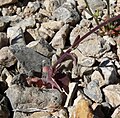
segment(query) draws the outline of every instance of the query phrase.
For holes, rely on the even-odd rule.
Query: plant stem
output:
[[[73,48],[76,48],[81,41],[94,32],[107,24],[119,19],[120,19],[120,14],[117,16],[113,17],[102,23],[97,26],[87,33],[80,38],[75,42],[74,41],[74,46],[70,46]]]
[[[93,17],[97,25],[99,25],[99,23],[97,19],[92,12],[87,1],[88,0],[84,0],[88,9],[90,13]]]
[[[57,61],[53,66],[53,69],[55,69],[57,65],[61,63],[68,55],[71,55],[69,54],[72,50],[73,49],[74,49],[78,47],[79,43],[87,37],[94,32],[107,24],[119,19],[120,19],[120,14],[117,16],[113,17],[102,23],[97,26],[87,33],[80,38],[80,36],[77,36],[76,40],[75,41],[71,47],[67,49],[67,51],[63,53]]]
[[[107,4],[107,16],[109,20],[110,17],[110,1],[108,0],[106,0]]]

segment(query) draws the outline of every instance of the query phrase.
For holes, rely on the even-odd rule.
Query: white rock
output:
[[[99,85],[102,86],[103,86],[105,82],[104,83],[104,78],[103,77],[99,71],[95,70],[92,74],[91,76],[91,80],[98,80],[99,81]]]
[[[116,107],[120,105],[120,85],[119,84],[117,85],[110,85],[106,86],[103,90],[106,100],[112,107]]]
[[[116,44],[115,40],[111,37],[109,36],[103,36],[104,40],[105,40],[112,45],[115,46]]]
[[[62,5],[65,1],[66,0],[45,0],[44,3],[44,5],[47,11],[51,12],[51,13],[56,9]]]
[[[117,108],[116,108],[112,115],[112,118],[120,118],[120,106]]]
[[[107,58],[104,58],[101,62],[100,66],[99,64],[100,71],[101,69],[102,74],[104,77],[104,85],[112,84],[117,83],[118,83],[119,79],[117,76],[117,73],[114,63]]]
[[[68,34],[70,29],[69,24],[65,24],[55,35],[50,43],[55,49],[60,48],[64,48],[64,47],[66,40]]]
[[[17,0],[0,0],[0,6],[2,6],[8,4],[15,3],[19,1]]]
[[[48,22],[44,22],[40,25],[43,27],[47,29],[52,29],[50,30],[56,31],[60,29],[64,24],[62,21],[57,21],[49,20]]]
[[[9,41],[11,45],[17,44],[18,45],[26,45],[23,31],[21,27],[9,27],[7,30],[7,37],[8,37],[10,41]]]

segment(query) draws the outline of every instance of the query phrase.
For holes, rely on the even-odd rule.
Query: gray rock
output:
[[[40,7],[40,2],[38,1],[34,1],[36,2],[28,2],[27,6],[29,7],[31,13],[32,12],[36,12]]]
[[[28,14],[28,16],[36,12],[40,7],[40,2],[38,1],[34,1],[36,2],[28,2],[28,3],[23,12],[23,13],[26,17]]]
[[[8,99],[4,96],[0,94],[0,117],[3,118],[8,118],[10,116],[10,112],[8,108]]]
[[[53,14],[53,18],[57,20],[61,20],[65,22],[65,23],[69,23],[73,25],[75,25],[80,19],[80,17],[76,9],[72,3],[67,2],[65,3],[54,11]]]
[[[87,1],[90,7],[93,11],[98,10],[103,10],[104,7],[105,9],[105,3],[101,0],[90,0],[92,1],[88,0]]]
[[[38,40],[40,38],[41,39],[42,37],[45,41],[46,40],[48,39],[48,35],[43,31],[38,30],[34,29],[27,29],[27,35],[29,35],[32,37],[30,38],[29,39],[29,40],[32,39],[31,42],[34,38],[34,40]],[[26,38],[26,42],[28,39],[28,38]],[[25,36],[27,37],[29,36],[26,36],[26,33]]]
[[[110,48],[110,44],[107,43],[103,38],[99,37],[94,33],[93,33],[90,35],[84,40],[79,44],[77,48],[79,49],[84,56],[98,57],[102,56],[105,52],[110,51],[111,47]],[[80,33],[81,35],[80,34],[81,38],[85,33],[83,32],[87,32],[85,31],[89,29],[86,28],[82,28]]]
[[[53,46],[50,46],[48,42],[46,40],[42,39],[34,41],[33,41],[28,44],[27,47],[28,47],[35,50],[35,51],[40,53],[41,54],[42,54],[47,57],[51,57],[52,56],[54,51],[52,47]]]
[[[60,49],[64,48],[67,37],[70,29],[70,25],[68,24],[66,24],[62,27],[61,28],[55,35],[50,43],[55,49],[62,48]]]
[[[99,82],[100,87],[104,85],[105,85],[105,83],[104,78],[99,70],[95,70],[92,74],[91,76],[91,80],[98,80]]]
[[[114,84],[119,82],[120,81],[118,77],[117,76],[117,71],[115,67],[114,62],[113,62],[107,58],[105,58],[101,61],[101,65],[100,63],[99,67],[101,71],[101,75],[102,74],[104,78],[102,79],[104,79],[102,83],[103,85]]]
[[[6,33],[2,32],[0,32],[0,48],[1,48],[8,45],[8,39]]]
[[[81,62],[80,64],[85,67],[85,66],[88,67],[92,67],[92,66],[95,62],[95,58],[89,57],[84,57]]]
[[[12,45],[26,45],[23,31],[21,27],[11,27],[7,29],[7,37],[9,38],[11,46]]]
[[[18,0],[1,0],[0,2],[0,6],[7,5],[5,4],[10,4],[13,3],[11,4],[18,2]]]
[[[56,9],[62,5],[66,0],[45,0],[44,3],[44,5],[47,11],[51,13]]]
[[[11,52],[9,47],[4,47],[0,49],[0,65],[7,67],[13,66],[16,62],[16,57],[11,53],[13,52]]]
[[[103,89],[104,94],[107,102],[113,107],[116,107],[120,105],[120,85],[119,84],[117,85],[109,85],[104,88]]]
[[[10,101],[13,109],[15,111],[22,112],[31,113],[36,109],[51,108],[55,108],[61,106],[62,102],[62,94],[56,89],[40,89],[36,87],[27,87],[23,88],[20,86],[13,84],[15,85],[13,85],[6,90],[6,94]]]
[[[89,83],[88,84],[86,88],[84,88],[84,91],[85,95],[86,95],[92,100],[96,102],[102,103],[101,102],[103,101],[102,96],[102,95],[99,85],[99,81],[98,80],[94,80]]]
[[[54,31],[58,31],[64,24],[62,21],[58,21],[48,20],[50,21],[41,23],[41,26],[47,29],[50,29]]]
[[[120,118],[120,105],[119,107],[115,109],[111,117],[112,118]]]
[[[48,64],[50,64],[50,59],[49,59],[46,57],[38,53],[31,49],[24,46],[20,46],[14,45],[15,46],[11,46],[10,48],[12,52],[14,55],[14,57],[15,55],[18,61],[19,61],[21,65],[24,69],[24,71],[28,72],[32,70],[34,70],[36,72],[40,73],[41,71],[42,63],[44,62]]]
[[[4,31],[4,30],[6,27],[7,22],[6,24],[1,18],[0,21],[0,31]]]

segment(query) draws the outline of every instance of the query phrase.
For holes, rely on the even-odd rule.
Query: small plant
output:
[[[120,31],[120,26],[118,26],[119,22],[118,21],[114,21],[116,22],[108,23],[103,27],[99,28],[100,30],[100,35],[102,35],[102,36],[106,34],[110,36],[114,36],[119,35]],[[92,8],[90,8],[88,3],[87,0],[84,0],[86,4],[86,6],[88,9],[91,15],[94,19],[97,25],[99,25],[100,24],[98,19],[99,15],[99,10],[97,10],[94,14],[91,9]],[[106,0],[107,6],[107,14],[106,19],[103,20],[105,21],[107,20],[110,19],[111,16],[110,11],[110,0]]]
[[[75,49],[79,44],[79,43],[87,37],[94,32],[107,24],[111,23],[119,19],[120,19],[120,13],[119,15],[111,18],[98,25],[90,31],[83,36],[82,37],[78,36],[77,37],[74,42],[72,46],[71,46],[62,54],[60,56],[56,63],[53,66],[49,67],[51,66],[47,66],[43,67],[43,72],[46,72],[47,73],[47,77],[45,78],[36,78],[28,79],[28,84],[32,84],[33,83],[37,85],[37,86],[41,88],[41,87],[45,86],[43,87],[50,88],[55,88],[62,92],[62,89],[64,89],[67,93],[68,91],[69,78],[65,73],[61,73],[59,69],[60,69],[60,65],[63,61],[67,60],[67,57],[71,58],[73,61],[73,65],[76,65],[77,64],[77,60],[75,55],[70,52]],[[120,30],[120,27],[119,28]]]

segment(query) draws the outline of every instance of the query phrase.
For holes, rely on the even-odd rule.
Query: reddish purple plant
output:
[[[80,38],[80,36],[77,36],[77,37],[74,42],[73,45],[68,48],[67,51],[66,51],[62,54],[60,56],[56,63],[51,67],[43,67],[43,71],[47,73],[48,77],[47,75],[45,83],[49,83],[53,89],[54,88],[55,88],[61,91],[62,91],[63,86],[64,88],[64,90],[68,92],[69,91],[65,88],[68,86],[69,82],[69,77],[65,74],[61,74],[59,71],[59,67],[61,67],[57,65],[59,65],[66,59],[68,59],[65,57],[68,57],[72,59],[73,61],[73,65],[76,65],[77,64],[77,60],[74,54],[71,53],[72,50],[76,48],[77,48],[77,47],[82,40],[83,40],[91,34],[107,24],[117,20],[120,19],[120,13],[119,15],[109,19],[106,21],[105,21],[94,28],[90,31]],[[42,84],[40,83],[36,81],[36,84]],[[56,75],[62,75],[61,77]],[[47,84],[43,84],[46,85],[47,87]],[[59,84],[58,82],[59,80]],[[60,84],[61,82],[61,86]]]

